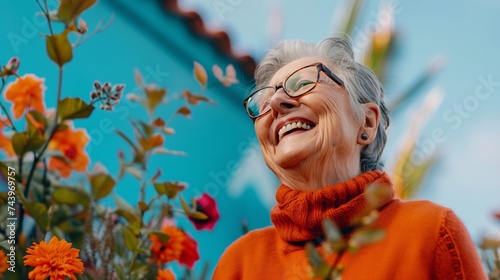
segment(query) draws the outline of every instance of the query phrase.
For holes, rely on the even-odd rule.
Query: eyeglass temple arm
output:
[[[322,64],[319,65],[321,71],[325,72],[325,74],[341,87],[345,88],[344,82],[337,76],[330,71],[327,67]]]

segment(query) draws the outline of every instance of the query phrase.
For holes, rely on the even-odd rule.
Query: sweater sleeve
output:
[[[241,248],[242,238],[240,238],[228,247],[225,251],[220,258],[212,276],[212,280],[240,279],[242,279],[242,269],[241,264],[243,263],[242,256],[241,252],[244,252],[243,248]]]
[[[466,228],[456,214],[449,209],[445,215],[440,226],[438,236],[438,240],[435,257],[434,268],[435,279],[447,279],[476,280],[488,279],[480,259],[476,248]]]

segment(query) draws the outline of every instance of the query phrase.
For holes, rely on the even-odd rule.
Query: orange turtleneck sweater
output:
[[[304,242],[322,237],[321,222],[327,218],[332,219],[341,230],[348,227],[353,219],[368,208],[363,195],[365,187],[373,183],[380,184],[392,190],[392,186],[386,174],[378,171],[371,171],[362,174],[346,182],[327,187],[320,190],[307,192],[294,190],[283,185],[278,188],[276,195],[278,204],[271,210],[271,218],[274,226],[250,232],[237,240],[227,249],[219,261],[213,276],[213,280],[241,280],[310,279],[309,274],[310,269],[304,248]],[[427,201],[403,202],[394,198],[392,191],[379,210],[379,217],[374,226],[385,229],[386,237],[380,241],[363,247],[356,253],[347,253],[340,259],[344,269],[342,280],[361,279],[381,280],[394,279],[487,279],[476,249],[465,227],[456,215],[448,209]]]

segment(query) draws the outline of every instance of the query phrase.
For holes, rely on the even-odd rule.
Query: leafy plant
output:
[[[142,105],[148,116],[148,121],[131,117],[132,132],[117,130],[115,135],[130,145],[130,153],[119,151],[117,158],[121,167],[116,177],[97,164],[91,172],[86,171],[91,160],[85,149],[90,140],[84,128],[76,128],[72,120],[89,118],[96,107],[110,112],[122,99],[126,85],[94,82],[89,102],[73,97],[62,98],[63,68],[72,60],[74,48],[81,43],[88,29],[87,24],[80,18],[81,14],[95,4],[96,0],[60,1],[57,11],[49,11],[47,1],[37,2],[48,23],[50,33],[45,36],[47,55],[57,65],[58,77],[55,110],[45,108],[45,80],[33,74],[19,75],[20,58],[12,58],[0,71],[1,84],[0,91],[11,106],[9,111],[1,101],[0,130],[0,148],[8,157],[0,161],[1,179],[6,182],[7,189],[0,191],[0,215],[3,221],[0,225],[0,261],[0,275],[16,279],[38,279],[63,275],[75,279],[154,279],[172,279],[171,263],[177,262],[187,268],[185,277],[197,278],[190,270],[199,258],[196,241],[186,232],[174,224],[179,215],[187,217],[199,229],[212,229],[219,216],[215,200],[206,194],[186,202],[181,195],[186,186],[182,183],[162,179],[162,169],[150,166],[150,158],[155,154],[182,156],[185,152],[165,149],[165,138],[176,133],[170,124],[178,116],[190,118],[192,107],[201,103],[216,104],[203,94],[207,89],[208,74],[201,64],[194,62],[193,76],[200,85],[202,93],[194,94],[189,88],[178,94],[170,94],[165,87],[145,83],[137,70],[135,76],[140,92],[127,94],[127,99]],[[126,174],[136,177],[139,187],[138,201],[130,203],[114,193],[115,187]],[[237,83],[235,69],[229,64],[225,76],[218,66],[213,67],[214,75],[224,87]],[[156,116],[159,108],[168,104],[173,100],[185,100],[168,120]],[[86,173],[86,182],[73,182],[70,176],[75,171]],[[53,33],[53,26],[57,21],[65,26],[61,33]],[[113,194],[114,206],[106,206],[103,202]],[[151,198],[146,197],[146,189],[154,189],[157,193]],[[71,32],[80,35],[74,43],[68,37]],[[150,169],[158,169],[154,176],[148,177]],[[199,277],[205,280],[207,271],[206,267]],[[96,34],[105,28],[98,27],[92,34]],[[29,227],[27,221],[31,221],[35,226]],[[31,271],[26,266],[35,267]]]
[[[377,209],[381,206],[380,203],[388,194],[388,189],[375,183],[367,187],[365,198],[368,206],[366,211],[360,214],[352,223],[348,231],[343,231],[338,228],[333,221],[328,219],[324,220],[322,225],[325,236],[318,251],[317,247],[311,242],[307,243],[305,248],[311,269],[311,277],[327,280],[337,280],[341,279],[343,268],[341,261],[344,255],[348,252],[354,254],[360,250],[363,246],[380,241],[385,237],[385,232],[382,228],[378,228],[374,225],[378,217],[378,213]]]
[[[487,269],[489,280],[500,280],[500,238],[492,236],[490,237],[483,237],[479,247],[481,251],[481,256],[484,264]],[[493,216],[500,221],[500,213],[497,213]]]

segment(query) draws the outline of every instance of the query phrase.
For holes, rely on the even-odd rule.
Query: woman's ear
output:
[[[360,129],[358,133],[358,144],[363,145],[367,145],[371,143],[375,139],[378,129],[379,122],[380,118],[380,110],[378,106],[374,103],[362,103],[364,114],[365,112],[364,118],[364,122]]]

